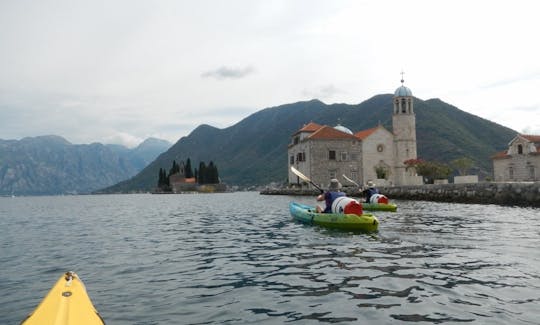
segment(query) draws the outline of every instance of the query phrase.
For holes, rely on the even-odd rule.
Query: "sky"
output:
[[[336,103],[357,104],[379,94],[393,93],[400,85],[401,73],[414,96],[423,100],[438,98],[465,111],[526,134],[540,134],[540,5],[537,1],[403,0],[270,0],[169,0],[148,1],[138,0],[0,0],[0,139],[20,139],[24,137],[56,134],[75,144],[98,142],[123,144],[132,148],[150,136],[165,139],[173,143],[203,123],[224,129],[265,108],[317,98],[328,104]]]

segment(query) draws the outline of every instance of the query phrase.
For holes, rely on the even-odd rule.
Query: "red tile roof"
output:
[[[502,151],[495,154],[490,158],[495,159],[503,159],[508,158],[511,156],[507,154],[507,150],[504,151]]]
[[[332,127],[327,126],[323,126],[309,136],[309,139],[357,139],[354,135],[343,132],[336,129]]]
[[[314,132],[323,127],[323,126],[313,122],[311,122],[306,125],[305,125],[297,132]]]
[[[360,131],[354,134],[358,139],[362,140],[369,136],[370,135],[374,132],[380,127],[378,126],[373,128]]]
[[[540,135],[528,135],[522,134],[521,136],[526,139],[532,142],[537,143],[535,142],[540,142]]]

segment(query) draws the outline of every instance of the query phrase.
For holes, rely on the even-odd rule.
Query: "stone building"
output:
[[[519,134],[508,143],[508,149],[502,152],[495,154],[492,158],[493,162],[494,178],[495,181],[503,182],[536,181],[540,181],[540,135],[527,135]]]
[[[288,149],[288,165],[293,166],[318,184],[327,184],[331,178],[337,178],[344,184],[351,184],[345,180],[344,175],[360,184],[364,184],[370,180],[374,181],[379,185],[417,185],[422,184],[422,177],[416,175],[415,170],[404,165],[404,161],[417,158],[415,117],[413,105],[413,98],[411,90],[403,85],[403,79],[402,84],[394,93],[392,119],[393,133],[380,125],[354,133],[349,129],[341,125],[332,127],[311,122],[303,127],[293,134]],[[304,185],[298,177],[289,170],[289,184]]]

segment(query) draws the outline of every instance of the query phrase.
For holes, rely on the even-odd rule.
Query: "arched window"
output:
[[[523,154],[523,147],[520,143],[517,148],[518,148],[518,154]]]
[[[406,113],[407,111],[407,102],[405,98],[403,98],[401,102],[401,111],[402,113]]]

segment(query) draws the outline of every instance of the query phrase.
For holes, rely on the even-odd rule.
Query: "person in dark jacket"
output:
[[[371,181],[368,181],[366,185],[367,187],[368,188],[364,189],[363,194],[365,198],[365,202],[367,203],[370,203],[371,196],[375,194],[379,194],[379,190],[376,188],[374,183],[370,180]]]
[[[340,191],[342,187],[341,183],[336,179],[331,179],[329,186],[328,191],[321,194],[315,199],[318,201],[325,201],[326,205],[324,211],[318,204],[316,207],[316,211],[319,213],[332,213],[332,204],[335,199],[339,197],[342,197],[346,195],[345,193]]]

